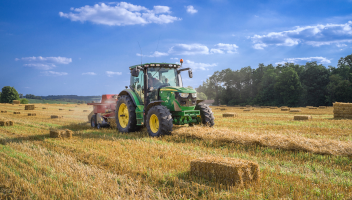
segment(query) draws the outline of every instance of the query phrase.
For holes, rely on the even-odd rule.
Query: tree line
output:
[[[291,63],[279,64],[277,66],[260,64],[255,70],[249,66],[239,70],[225,69],[221,71],[217,71],[197,88],[197,92],[202,92],[210,99],[215,99],[215,104],[219,103],[229,105],[248,105],[271,106],[315,106],[332,105],[333,102],[352,102],[352,54],[345,57],[340,58],[336,67],[330,66],[326,67],[316,62],[308,62],[304,65]]]

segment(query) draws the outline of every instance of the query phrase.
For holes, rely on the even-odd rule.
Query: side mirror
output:
[[[193,78],[193,73],[191,69],[188,70],[189,78]]]
[[[132,76],[137,77],[139,76],[140,70],[141,69],[137,69],[137,67],[133,69],[131,73]]]

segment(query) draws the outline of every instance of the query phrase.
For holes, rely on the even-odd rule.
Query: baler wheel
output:
[[[94,128],[96,127],[96,115],[92,115],[91,120],[91,127]]]
[[[158,137],[164,135],[170,135],[172,131],[173,126],[173,122],[172,117],[170,111],[166,107],[161,105],[157,105],[149,109],[147,116],[146,124],[149,135],[149,136],[154,137]]]

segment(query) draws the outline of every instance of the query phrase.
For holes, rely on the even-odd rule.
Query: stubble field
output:
[[[333,108],[319,109],[298,108],[303,112],[292,113],[278,109],[258,108],[246,112],[236,107],[211,107],[215,116],[215,126],[211,128],[199,126],[192,127],[184,126],[174,126],[173,135],[156,138],[150,138],[144,128],[141,132],[122,134],[114,128],[92,129],[86,119],[93,107],[85,105],[35,104],[37,108],[33,111],[24,110],[24,106],[5,104],[0,104],[0,109],[8,113],[0,113],[0,120],[14,120],[15,126],[0,126],[0,198],[41,199],[348,199],[352,198],[352,120],[345,119],[333,120]],[[190,175],[190,160],[205,156],[240,158],[259,163],[261,177],[258,184],[244,186],[228,186]],[[70,139],[49,138],[50,128],[69,129],[75,132]],[[293,115],[312,115],[313,119],[308,121],[293,121]],[[238,116],[233,118],[223,118],[222,113],[238,113]],[[60,115],[64,118],[50,119],[50,115]],[[36,113],[37,116],[28,116],[27,113]],[[22,114],[12,114],[19,110]]]

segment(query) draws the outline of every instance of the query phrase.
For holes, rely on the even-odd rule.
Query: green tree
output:
[[[207,100],[207,96],[202,92],[197,92],[197,99],[203,100]]]
[[[14,87],[6,86],[2,88],[1,102],[4,103],[12,103],[13,100],[19,100],[19,95],[15,88]]]
[[[25,98],[24,98],[20,100],[20,103],[23,104],[28,104],[29,102],[29,100]]]
[[[278,96],[279,104],[283,105],[292,106],[297,106],[298,104],[302,89],[301,83],[297,73],[293,68],[289,67],[282,69],[277,78],[277,82],[275,84],[275,91],[277,92]]]

